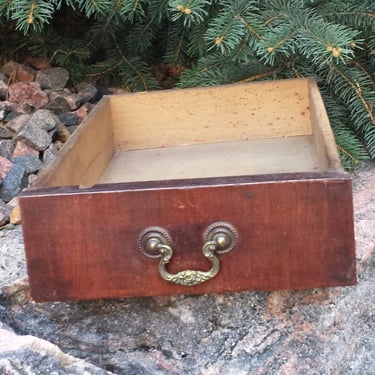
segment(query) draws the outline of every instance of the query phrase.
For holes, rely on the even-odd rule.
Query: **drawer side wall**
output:
[[[100,104],[98,104],[85,121],[75,131],[54,160],[45,168],[36,181],[35,185],[42,186],[92,185],[97,183],[104,172],[114,153],[114,141],[109,101],[106,97]]]

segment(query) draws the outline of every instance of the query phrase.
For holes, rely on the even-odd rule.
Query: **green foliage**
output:
[[[0,0],[1,53],[4,59],[19,58],[28,54],[48,58],[52,63],[69,69],[73,81],[90,79],[106,84],[119,84],[131,91],[160,88],[160,79],[155,79],[155,66],[161,64],[185,70],[179,78],[178,86],[187,87],[266,79],[277,79],[310,76],[315,78],[324,94],[326,106],[335,133],[338,149],[346,167],[351,168],[367,157],[375,158],[375,122],[374,117],[375,89],[375,4],[373,0],[233,0],[103,0],[54,0],[50,1]]]

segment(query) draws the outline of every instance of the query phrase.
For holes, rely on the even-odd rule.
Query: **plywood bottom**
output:
[[[197,145],[125,151],[116,152],[99,183],[107,183],[145,181],[192,178],[217,177],[277,173],[319,171],[319,162],[312,135],[281,138],[264,139]]]

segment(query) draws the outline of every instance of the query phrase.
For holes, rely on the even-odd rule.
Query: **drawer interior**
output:
[[[342,170],[334,139],[320,94],[315,82],[310,79],[297,79],[178,90],[171,90],[129,94],[103,98],[87,119],[72,136],[56,159],[39,175],[36,185],[41,186],[94,185],[92,184],[191,178],[235,176],[263,174],[325,171],[335,169]]]
[[[261,139],[220,143],[190,145],[127,151],[116,151],[104,173],[100,179],[100,183],[147,181],[171,179],[237,176],[253,174],[299,172],[319,170],[319,161],[312,136],[294,136],[296,137]]]

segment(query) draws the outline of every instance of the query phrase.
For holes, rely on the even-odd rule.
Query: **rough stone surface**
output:
[[[49,101],[49,103],[44,107],[54,112],[57,115],[59,115],[66,112],[70,110],[70,106],[69,104],[64,97],[57,97],[54,99]]]
[[[2,282],[0,266],[0,319],[4,328],[0,333],[0,342],[16,341],[2,357],[6,366],[29,366],[31,375],[46,373],[45,364],[55,360],[56,347],[50,351],[30,344],[23,346],[16,343],[42,339],[54,344],[65,354],[82,360],[95,366],[89,371],[109,371],[114,374],[213,375],[221,374],[280,375],[360,375],[375,374],[375,164],[369,162],[354,178],[355,229],[357,252],[358,286],[348,287],[294,291],[248,292],[191,296],[178,296],[78,302],[34,303],[29,299],[27,278],[14,282],[15,274],[23,275],[25,271],[20,252],[21,236],[18,228],[0,239],[0,251],[5,248],[5,259],[11,256],[12,263],[2,275],[9,281]],[[62,366],[60,374],[70,373]],[[9,340],[11,329],[16,333]],[[36,356],[29,354],[31,346]],[[40,352],[46,353],[41,361]]]
[[[44,152],[43,155],[42,163],[43,161],[43,166],[47,165],[50,161],[54,160],[59,150],[57,146],[55,146],[57,145],[52,143]]]
[[[35,150],[42,151],[48,148],[52,141],[51,135],[46,131],[34,124],[27,124],[17,135],[15,139],[17,141],[21,141],[27,144]]]
[[[17,134],[14,139],[17,141],[21,141],[28,145],[34,149],[40,151],[42,151],[48,148],[52,141],[52,136],[35,121],[29,121]]]
[[[8,214],[0,207],[0,227],[4,226],[9,220],[10,219],[10,215]]]
[[[59,116],[59,120],[66,126],[73,126],[78,124],[79,120],[78,114],[70,112],[68,113],[64,113]]]
[[[2,125],[0,125],[0,139],[12,139],[14,134],[14,132]]]
[[[40,85],[41,89],[47,89],[62,90],[65,86],[69,78],[69,74],[67,70],[59,67],[54,67],[56,68],[52,68],[38,71],[35,79]]]
[[[0,200],[0,227],[4,226],[9,220],[11,211],[10,207]]]
[[[32,107],[36,108],[40,108],[44,106],[48,103],[48,95],[41,90],[39,83],[35,82],[30,82],[26,83],[22,82],[15,82],[9,86],[9,91],[8,89],[9,97],[9,101],[26,104]]]
[[[16,143],[12,154],[13,158],[15,158],[19,156],[30,154],[37,156],[39,156],[39,152],[26,144],[24,142],[18,141]]]
[[[98,90],[93,84],[89,83],[83,83],[79,85],[75,88],[78,90],[78,95],[81,103],[84,103],[93,101],[98,100],[98,94],[99,94]]]
[[[0,119],[1,121],[5,119],[7,115],[12,109],[12,103],[11,103],[8,101],[2,101],[4,102],[0,102]]]
[[[13,164],[9,159],[4,157],[0,156],[0,180],[1,180],[7,175],[11,168]]]
[[[0,140],[0,156],[5,157],[3,158],[11,159],[15,148],[15,144],[14,144],[13,140],[6,139],[4,140]]]
[[[26,114],[21,114],[13,118],[6,123],[6,127],[11,130],[15,132],[16,132],[20,131],[23,126],[30,120],[31,116],[32,115]]]
[[[8,285],[13,285],[19,278],[24,278],[26,274],[26,270],[24,248],[21,225],[16,227],[10,226],[11,229],[4,228],[0,230],[0,296],[1,296],[3,288]],[[0,328],[3,321],[2,316],[3,310],[0,302]],[[3,341],[0,335],[0,342]]]
[[[19,156],[13,159],[13,163],[20,164],[21,164],[25,167],[27,174],[31,174],[37,172],[41,167],[42,163],[38,157],[34,155],[30,154],[24,154],[26,155]]]
[[[50,131],[56,128],[59,123],[58,117],[55,115],[50,111],[45,109],[35,111],[31,117],[30,122],[35,123],[39,127],[47,131]]]
[[[9,171],[5,178],[3,179],[2,184],[1,191],[0,189],[1,195],[1,199],[5,202],[9,202],[13,198],[20,194],[23,188],[27,187],[27,173],[25,167],[21,164],[17,164],[15,163]]]
[[[0,99],[3,100],[5,99],[8,91],[8,87],[7,83],[6,83],[2,80],[0,80]]]

